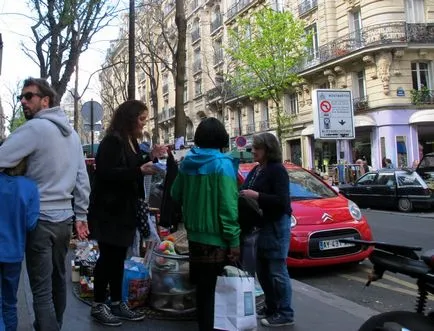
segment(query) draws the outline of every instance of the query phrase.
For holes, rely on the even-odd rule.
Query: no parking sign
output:
[[[235,142],[238,151],[244,151],[246,150],[247,140],[244,136],[239,136],[235,138]]]

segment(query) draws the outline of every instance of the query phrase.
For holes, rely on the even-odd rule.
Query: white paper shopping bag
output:
[[[220,330],[236,331],[243,330],[250,330],[257,327],[256,312],[255,287],[255,279],[252,277],[228,277],[218,276],[215,292],[214,324],[214,328]]]

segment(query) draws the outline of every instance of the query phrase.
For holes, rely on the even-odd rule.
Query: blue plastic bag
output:
[[[131,260],[125,260],[124,265],[124,273],[123,280],[122,297],[123,301],[127,302],[130,308],[140,307],[145,305],[147,299],[150,292],[151,280],[149,272],[147,268],[142,263]]]

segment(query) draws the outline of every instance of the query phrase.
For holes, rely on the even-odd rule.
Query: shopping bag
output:
[[[255,287],[255,279],[252,277],[230,277],[218,276],[215,291],[214,322],[214,328],[220,330],[236,331],[243,330],[250,330],[257,327],[256,312]]]
[[[141,262],[137,262],[133,260],[129,259],[124,261],[124,273],[123,280],[122,297],[123,301],[128,302],[130,308],[140,307],[145,305],[147,299],[150,292],[151,280],[149,272],[147,268]]]

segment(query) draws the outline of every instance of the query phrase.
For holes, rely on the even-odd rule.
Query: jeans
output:
[[[65,278],[65,260],[68,249],[72,231],[72,219],[61,222],[52,222],[39,220],[35,230],[28,232],[26,252],[26,261],[29,280],[33,296],[33,305],[35,316],[34,327],[36,331],[60,331],[63,321],[63,315],[66,305],[67,292]]]
[[[1,312],[0,317],[0,330],[12,331],[16,331],[18,322],[17,317],[17,294],[20,276],[21,268],[21,262],[13,263],[4,263],[0,262],[0,308]]]
[[[291,306],[292,293],[291,282],[288,272],[285,259],[278,259],[258,258],[257,263],[257,276],[265,296],[265,303],[267,310],[273,313],[277,313],[289,320],[293,320],[294,316],[294,312]]]

